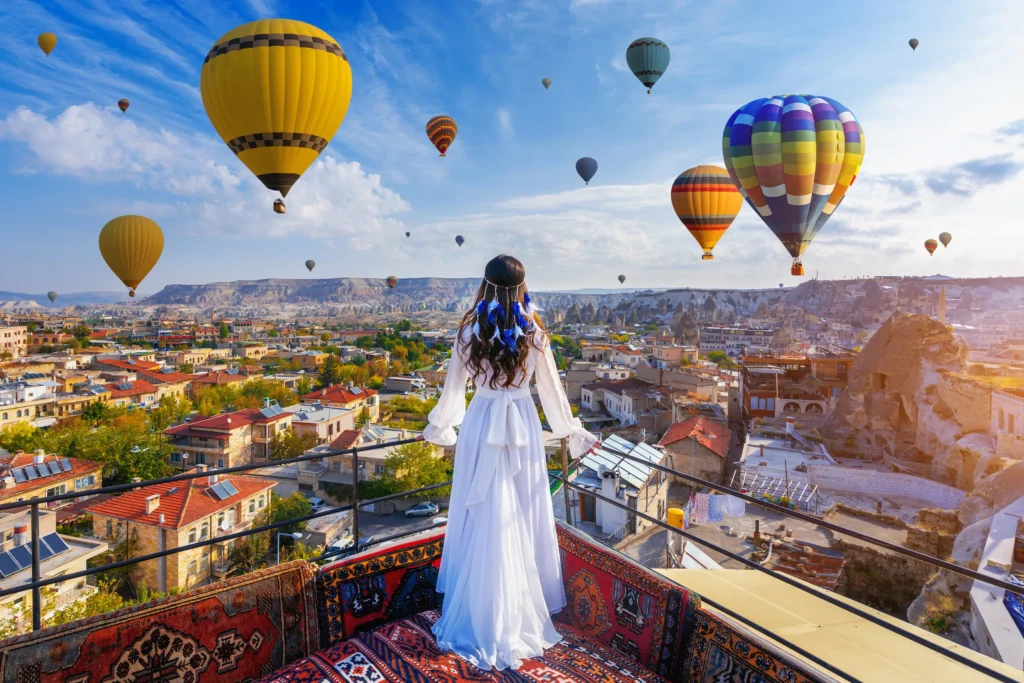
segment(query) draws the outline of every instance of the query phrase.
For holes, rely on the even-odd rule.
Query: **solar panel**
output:
[[[24,472],[23,468],[15,468],[11,470],[12,477],[14,476],[16,483],[22,483],[28,480]]]
[[[43,538],[41,538],[39,547],[40,553],[40,562],[44,561],[55,555],[54,551],[46,544]]]
[[[8,552],[0,552],[0,576],[5,578],[19,571],[21,568],[14,559],[10,556]]]
[[[60,473],[61,471],[59,464],[55,459],[46,463],[46,466],[49,468],[50,474],[55,475]]]
[[[352,393],[357,395],[362,393],[362,389],[358,387],[353,387],[350,391]]]
[[[211,493],[219,500],[225,500],[228,496],[221,483],[218,483],[211,486],[210,489]]]
[[[122,391],[131,390],[134,388],[133,383],[129,382],[118,383],[117,388]]]
[[[238,494],[238,491],[230,481],[225,480],[222,485],[224,490],[226,491],[228,497]]]
[[[12,548],[9,552],[10,555],[19,566],[22,569],[31,567],[32,563],[31,553],[28,546],[23,545]]]
[[[62,471],[67,472],[72,471],[72,466],[68,458],[60,458],[59,462]]]
[[[53,550],[54,554],[59,554],[68,551],[70,549],[66,542],[56,532],[43,536],[41,540],[45,541],[48,546]]]
[[[27,465],[23,467],[25,475],[29,480],[34,480],[38,478],[38,473],[33,465]]]

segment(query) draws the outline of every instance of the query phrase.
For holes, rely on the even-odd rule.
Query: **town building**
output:
[[[53,415],[55,409],[56,395],[49,386],[42,384],[29,384],[21,380],[20,382],[0,383],[0,431],[10,424],[33,421]]]
[[[170,457],[171,464],[186,470],[195,465],[222,468],[248,464],[254,460],[265,460],[270,458],[270,444],[274,436],[290,428],[294,415],[266,399],[263,408],[242,410],[199,419],[165,430],[174,449]]]
[[[291,426],[300,435],[311,434],[316,437],[316,445],[332,441],[344,431],[354,429],[358,411],[352,409],[332,407],[317,403],[297,404],[285,407],[283,410],[293,415]]]
[[[278,359],[282,361],[293,361],[298,365],[298,369],[310,373],[315,373],[319,372],[320,368],[326,360],[329,354],[321,351],[313,350],[307,350],[303,351],[282,351],[278,353]]]
[[[581,389],[581,407],[593,413],[605,412],[613,417],[623,426],[636,426],[655,433],[661,433],[671,424],[673,412],[671,391],[666,388],[653,385],[635,378],[618,380],[599,381],[583,385]]]
[[[697,361],[698,357],[698,350],[693,347],[678,346],[673,344],[669,345],[663,344],[654,344],[649,348],[649,352],[652,366],[661,369],[676,368],[685,363],[693,363]]]
[[[697,416],[672,424],[665,433],[658,445],[668,454],[671,468],[714,483],[724,483],[726,460],[730,442],[730,431],[723,421],[701,416]],[[682,484],[689,485],[688,481],[673,475],[673,479]]]
[[[300,402],[304,404],[319,403],[326,406],[350,409],[360,411],[365,411],[369,422],[376,422],[379,418],[379,398],[377,390],[357,387],[350,383],[346,385],[339,384],[315,391],[300,397]]]
[[[10,360],[19,358],[26,355],[28,342],[27,327],[21,326],[10,326],[8,327],[0,327],[0,360]]]
[[[396,393],[404,393],[417,392],[423,390],[426,386],[426,381],[420,378],[408,376],[391,376],[386,378],[384,387],[384,391]]]
[[[119,407],[137,407],[146,408],[157,402],[158,388],[147,380],[137,379],[130,381],[124,381],[104,384],[104,388],[109,392],[108,403]]]
[[[610,360],[613,363],[630,367],[635,367],[644,363],[645,357],[643,350],[626,345],[617,345],[612,348]]]
[[[652,385],[659,386],[665,386],[693,395],[699,400],[715,403],[718,399],[718,388],[719,380],[707,372],[696,369],[679,369],[673,370],[642,366],[635,369],[636,378]]]
[[[434,364],[417,369],[414,374],[420,377],[426,382],[431,385],[442,386],[447,378],[448,362]]]
[[[92,461],[43,453],[39,450],[36,454],[22,453],[0,456],[0,503],[27,501],[31,499],[93,490],[102,486],[102,465]],[[58,508],[75,502],[69,501],[50,504],[50,508]]]
[[[831,414],[836,400],[847,384],[847,364],[852,364],[853,355],[840,354],[830,355],[814,354],[814,360],[806,354],[761,354],[743,356],[740,383],[740,399],[745,418],[797,416],[802,422],[821,422]],[[814,374],[814,368],[823,373],[821,377]]]
[[[273,480],[251,476],[211,474],[197,479],[145,486],[88,507],[87,511],[93,515],[93,534],[113,545],[130,536],[138,539],[138,556],[167,549],[178,548],[201,541],[241,532],[251,527],[255,518],[270,505],[271,491],[276,484]],[[235,540],[225,540],[140,564],[135,580],[153,591],[163,592],[202,585],[227,577],[231,566],[230,556]]]
[[[714,351],[724,352],[731,357],[737,357],[746,353],[769,350],[777,330],[771,329],[714,326],[702,326],[700,329],[699,346],[700,355],[706,355]]]

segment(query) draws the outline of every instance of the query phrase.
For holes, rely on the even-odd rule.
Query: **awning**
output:
[[[40,428],[45,428],[49,427],[53,425],[57,422],[57,417],[47,417],[37,418],[32,421],[33,426]]]

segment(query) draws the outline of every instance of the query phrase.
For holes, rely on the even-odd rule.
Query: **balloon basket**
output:
[[[442,157],[446,157],[446,153],[440,153],[439,156]]]
[[[710,252],[706,252],[701,256],[702,260],[713,260],[714,258],[713,254]]]
[[[804,268],[802,264],[796,263],[791,266],[791,276],[804,276]]]

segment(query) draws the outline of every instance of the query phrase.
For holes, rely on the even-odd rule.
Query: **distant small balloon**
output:
[[[779,283],[779,285],[778,285],[780,289],[784,288],[784,283]]]
[[[57,44],[57,38],[53,33],[45,32],[38,36],[37,41],[39,46],[47,57],[50,54]]]
[[[410,232],[406,232],[405,235],[407,238],[411,236],[411,233]]]
[[[552,83],[552,79],[544,77],[541,82],[543,86],[547,89],[549,88]]]
[[[929,239],[925,241],[924,245],[929,254],[932,255],[937,248],[938,243],[935,239]]]
[[[455,240],[460,248],[463,244],[465,240],[464,240],[463,236],[459,235],[457,235],[455,239]]]
[[[273,204],[273,209],[276,213],[281,214],[285,214],[287,208],[284,202],[280,199],[276,199]]]
[[[618,282],[619,280],[620,284],[624,283],[626,279],[626,277],[624,274],[620,274],[618,277]]]
[[[386,283],[389,289],[393,289],[398,283],[398,278],[395,276],[388,276],[386,279]]]
[[[51,303],[55,301],[59,294],[55,291],[50,291],[47,295],[48,298]]]
[[[919,40],[915,38],[913,38],[909,40],[909,44],[912,49],[915,51],[919,44]]]
[[[123,98],[118,101],[118,106],[122,113],[126,113],[127,109],[129,108],[130,104],[129,100]]]
[[[942,243],[944,247],[948,247],[948,244],[951,242],[952,238],[951,234],[948,232],[942,232],[939,236],[939,241]]]
[[[305,266],[307,267],[308,271],[312,272],[312,271],[316,265],[314,260],[310,259],[310,260],[305,261]]]
[[[588,157],[582,157],[576,163],[576,171],[588,186],[590,181],[596,173],[598,169],[598,162],[592,158]]]

